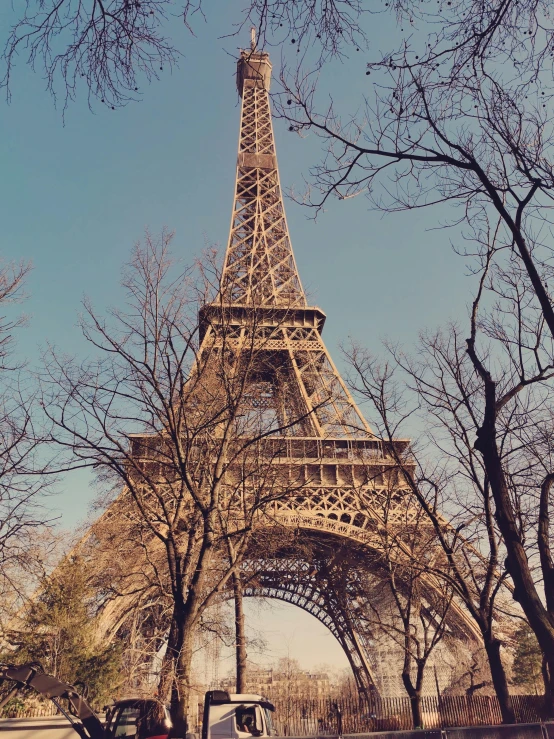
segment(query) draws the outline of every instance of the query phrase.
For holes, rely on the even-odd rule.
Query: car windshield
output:
[[[140,715],[140,711],[138,707],[132,706],[126,706],[128,707],[122,708],[116,720],[116,724],[115,728],[114,737],[127,737],[136,736],[137,732],[137,720]]]

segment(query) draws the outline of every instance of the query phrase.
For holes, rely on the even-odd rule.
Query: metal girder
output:
[[[324,316],[318,308],[308,306],[292,250],[280,184],[268,91],[271,67],[267,53],[242,52],[238,65],[237,82],[242,101],[234,203],[229,237],[218,300],[201,310],[200,322],[204,348],[212,349],[223,341],[220,327],[224,320],[217,315],[225,312],[225,346],[233,346],[233,335],[228,326],[235,324],[235,344],[238,352],[254,310],[259,335],[264,351],[271,355],[268,366],[279,370],[267,373],[276,413],[292,399],[295,415],[304,419],[295,433],[316,437],[339,436],[350,438],[362,435],[373,436],[370,427],[357,407],[335,366],[321,338]]]
[[[343,593],[339,592],[345,581],[339,583],[325,575],[314,565],[295,558],[276,559],[260,562],[249,561],[243,569],[243,577],[246,584],[244,590],[245,596],[275,599],[292,604],[311,614],[327,627],[341,645],[349,661],[359,691],[369,698],[376,697],[379,693],[377,682],[377,667],[372,655],[372,637],[363,623],[354,613],[350,613]],[[353,593],[348,595],[352,599]]]
[[[318,307],[308,305],[293,255],[280,184],[268,91],[271,69],[268,55],[254,50],[242,53],[238,62],[237,83],[242,102],[234,201],[230,232],[219,293],[214,301],[202,307],[199,314],[200,358],[224,351],[239,357],[230,373],[240,366],[240,353],[247,348],[258,347],[258,367],[243,400],[244,410],[275,416],[275,428],[288,428],[265,439],[270,462],[303,477],[303,484],[297,495],[286,495],[264,511],[263,527],[271,525],[317,542],[333,541],[366,563],[359,568],[339,573],[329,570],[323,559],[315,570],[297,555],[293,567],[286,557],[261,557],[246,579],[246,595],[281,599],[308,611],[328,627],[341,644],[349,660],[360,691],[370,695],[375,692],[379,674],[372,660],[372,636],[363,612],[369,605],[363,584],[354,576],[364,571],[370,577],[380,545],[379,530],[400,522],[407,526],[419,513],[395,464],[393,449],[374,435],[346,387],[321,338],[325,315]],[[476,627],[458,603],[453,605],[451,619],[461,631],[474,635]],[[113,631],[124,617],[125,607],[112,601],[106,609],[104,621]],[[395,450],[405,452],[409,440],[392,441]],[[282,446],[282,451],[273,454],[271,444]],[[383,501],[387,502],[386,525],[383,513]],[[132,439],[140,453],[141,439]],[[117,500],[111,507],[117,512]]]

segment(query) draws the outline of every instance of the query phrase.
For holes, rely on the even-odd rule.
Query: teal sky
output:
[[[3,259],[30,259],[35,267],[28,284],[29,299],[24,307],[31,321],[19,338],[20,350],[34,363],[39,361],[40,347],[51,341],[67,352],[82,355],[86,350],[75,323],[83,295],[89,295],[98,308],[123,302],[119,270],[146,226],[156,234],[164,225],[175,232],[174,251],[188,263],[209,243],[225,247],[232,203],[240,107],[234,79],[234,58],[241,39],[217,40],[236,21],[243,4],[233,0],[206,0],[207,22],[197,21],[196,37],[189,36],[176,18],[171,29],[186,52],[178,70],[161,73],[161,80],[143,88],[142,101],[115,111],[97,105],[91,113],[83,96],[69,107],[64,120],[45,91],[44,81],[21,62],[15,71],[12,104],[0,100],[0,206]],[[339,343],[352,337],[376,351],[383,336],[407,344],[416,339],[418,331],[464,315],[468,288],[463,261],[450,250],[451,231],[435,230],[446,214],[436,209],[391,215],[370,211],[366,199],[335,202],[314,223],[311,212],[289,200],[285,206],[300,274],[311,300],[328,314],[324,337],[337,365],[342,366]],[[310,165],[318,161],[319,141],[289,133],[283,121],[275,123],[281,178],[284,189],[302,190]],[[369,83],[364,71],[369,54],[354,52],[349,60],[332,64],[322,72],[322,84],[348,113],[356,110]],[[63,515],[63,525],[71,528],[85,517],[94,492],[85,473],[61,479],[54,505]],[[384,46],[393,29],[383,15],[367,19],[370,50]],[[0,28],[6,28],[12,12],[7,6],[0,11]],[[278,68],[281,50],[272,50],[273,67]]]

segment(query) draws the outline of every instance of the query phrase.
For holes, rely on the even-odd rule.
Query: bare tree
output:
[[[46,463],[38,454],[42,439],[36,425],[35,410],[35,393],[24,363],[15,358],[15,333],[25,322],[25,316],[11,317],[11,304],[19,302],[23,297],[24,282],[30,270],[30,264],[22,262],[2,265],[0,272],[0,373],[2,380],[0,395],[0,590],[2,605],[0,609],[0,630],[4,619],[9,616],[13,608],[18,609],[22,597],[28,595],[36,576],[40,577],[48,549],[47,540],[40,538],[49,519],[43,507],[42,496],[49,486],[42,473],[46,470]]]
[[[441,571],[449,568],[443,554],[437,547],[435,531],[416,498],[404,492],[402,505],[398,505],[398,488],[386,492],[382,506],[383,524],[378,530],[379,550],[375,564],[378,586],[372,577],[366,586],[375,591],[367,600],[370,607],[366,617],[374,633],[381,632],[387,640],[397,646],[401,655],[401,676],[404,687],[409,697],[414,728],[422,727],[421,699],[426,668],[435,649],[452,630],[451,606],[454,592],[447,578],[437,579],[435,573],[440,566],[438,560],[443,559]]]
[[[388,67],[393,58],[398,67],[420,69],[441,65],[448,68],[451,82],[461,77],[478,78],[488,65],[507,65],[514,70],[511,81],[524,86],[529,79],[535,81],[549,64],[552,32],[547,3],[507,0],[499,4],[466,0],[460,3],[442,2],[437,4],[400,0],[380,5],[361,0],[250,0],[243,7],[237,8],[237,22],[227,35],[238,36],[248,24],[257,28],[260,47],[288,42],[294,50],[316,52],[314,62],[318,67],[333,58],[367,46],[363,17],[390,11],[397,17],[400,41],[383,60]],[[26,0],[22,9],[17,9],[2,55],[6,65],[4,82],[9,98],[13,67],[20,56],[35,69],[44,73],[48,90],[54,94],[58,81],[65,103],[75,97],[81,84],[90,104],[94,98],[115,107],[135,98],[143,82],[158,77],[161,71],[177,62],[181,52],[165,33],[169,20],[179,15],[190,33],[215,5],[207,0],[144,0],[140,3],[123,0],[94,0],[88,4],[74,0]],[[425,53],[413,51],[419,41]],[[431,32],[423,43],[428,28]]]
[[[203,613],[229,585],[247,551],[254,526],[271,526],[273,505],[301,485],[291,465],[272,464],[273,459],[283,453],[281,436],[304,418],[280,419],[268,404],[267,354],[264,350],[268,332],[262,325],[258,331],[256,309],[243,325],[222,300],[217,272],[172,274],[169,253],[170,234],[164,232],[158,242],[147,235],[145,247],[137,246],[123,282],[127,293],[127,309],[111,312],[113,325],[100,318],[87,302],[82,330],[99,356],[80,365],[50,349],[47,355],[43,384],[43,408],[53,426],[52,440],[67,451],[69,466],[89,466],[98,469],[101,481],[110,482],[118,495],[88,541],[92,552],[103,537],[103,526],[110,528],[109,541],[119,540],[120,561],[113,561],[108,572],[113,596],[105,617],[116,625],[130,608],[155,606],[166,620],[167,646],[162,662],[158,689],[161,700],[170,692],[172,716],[177,730],[184,730],[191,687],[191,665],[195,633]],[[110,544],[102,548],[109,558]]]
[[[427,441],[426,445],[412,445],[404,456],[393,450],[395,460],[414,498],[414,505],[420,506],[433,533],[432,546],[442,552],[433,568],[434,574],[448,583],[471,617],[483,639],[495,688],[505,722],[510,723],[515,719],[509,693],[508,680],[501,656],[501,642],[497,634],[502,612],[498,602],[507,574],[502,565],[503,545],[494,520],[491,491],[478,454],[472,447],[471,433],[460,397],[465,398],[467,388],[460,386],[459,355],[455,352],[459,345],[459,336],[455,332],[428,338],[429,345],[423,339],[421,362],[416,366],[405,356],[393,350],[390,364],[381,363],[356,346],[348,355],[354,369],[352,380],[357,390],[371,402],[376,412],[379,431],[387,438],[398,435],[409,418],[414,415],[419,404],[429,403],[424,432]],[[411,377],[414,396],[409,397],[406,385]],[[396,376],[400,368],[407,370],[402,379]]]
[[[413,409],[418,405],[424,409],[425,433],[429,443],[427,458],[416,459],[421,469],[415,476],[402,459],[398,459],[413,492],[433,524],[438,540],[449,561],[448,577],[480,629],[489,661],[493,682],[502,707],[505,722],[514,718],[495,625],[506,604],[496,598],[509,573],[515,584],[513,595],[526,613],[536,607],[549,621],[551,610],[547,601],[530,603],[548,574],[548,553],[543,553],[538,571],[533,564],[548,540],[548,501],[544,491],[548,484],[551,459],[551,436],[543,430],[550,427],[552,343],[539,306],[533,303],[533,291],[520,272],[489,274],[490,260],[485,266],[470,317],[471,340],[464,341],[458,327],[421,337],[417,359],[410,358],[393,346],[389,347],[392,363],[382,366],[359,349],[349,353],[355,369],[354,383],[375,407],[385,438],[398,432],[397,424],[405,422],[408,407],[405,394],[396,383],[395,374],[399,368],[415,395]],[[493,402],[495,418],[494,447],[499,451],[495,469],[501,470],[508,498],[507,507],[514,512],[512,539],[509,543],[502,539],[505,510],[498,505],[490,465],[479,444]],[[521,552],[529,581],[521,591],[521,576],[513,573],[511,551]],[[475,358],[496,373],[495,383],[475,368]],[[452,520],[448,526],[442,517],[441,508]],[[503,550],[509,554],[503,568]],[[543,647],[550,665],[549,652]],[[496,392],[490,394],[491,382]]]
[[[211,5],[200,0],[92,0],[88,3],[81,0],[25,0],[21,8],[14,9],[14,18],[2,55],[5,66],[2,83],[10,100],[15,65],[21,57],[36,71],[44,74],[48,91],[56,98],[60,96],[65,106],[82,91],[88,98],[89,106],[96,100],[112,108],[118,107],[138,98],[145,83],[158,78],[164,69],[173,67],[178,62],[182,52],[170,38],[169,22],[179,15],[187,30],[193,34],[196,21],[204,20],[204,5]],[[251,0],[245,7],[237,9],[237,25],[229,29],[229,36],[240,35],[245,26],[254,25],[257,29],[260,48],[273,40],[279,43],[288,40],[295,49],[318,46],[321,61],[340,54],[349,45],[361,46],[365,38],[358,21],[362,11],[362,0],[303,0],[297,3],[286,0]]]
[[[10,100],[14,67],[21,54],[32,68],[45,76],[48,91],[56,98],[60,93],[65,107],[82,87],[89,100],[97,99],[111,107],[119,106],[138,96],[140,80],[158,78],[164,66],[173,66],[179,54],[169,39],[165,37],[162,27],[174,3],[167,0],[144,0],[137,2],[122,0],[94,0],[90,3],[84,3],[79,0],[27,0],[18,11],[4,47],[3,56],[5,67],[2,83]]]

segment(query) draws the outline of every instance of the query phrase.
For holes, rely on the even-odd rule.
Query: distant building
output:
[[[332,687],[328,674],[323,672],[319,673],[302,670],[295,664],[284,669],[250,666],[247,672],[247,687],[246,692],[260,694],[266,697],[276,699],[324,698],[331,695]],[[221,688],[235,693],[235,677],[220,680]]]

